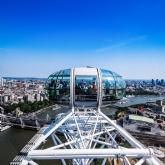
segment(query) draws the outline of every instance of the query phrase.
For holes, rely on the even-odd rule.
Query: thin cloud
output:
[[[113,40],[109,39],[103,39],[108,42],[113,42]]]
[[[130,39],[130,41],[133,41],[141,39],[144,39],[148,36],[144,35],[140,35],[142,36],[133,37],[135,38]]]
[[[4,48],[0,48],[0,50],[13,51],[21,51],[17,49],[12,49]]]
[[[146,36],[138,36],[137,39],[144,39],[148,36],[144,35]]]
[[[141,39],[145,39],[147,37],[145,36],[136,36],[138,37],[134,37],[130,39],[124,41],[110,46],[98,49],[95,51],[102,51],[100,52],[113,50],[116,49],[114,50],[119,49],[120,49],[124,47],[133,42],[137,41]]]
[[[118,48],[119,48],[126,45],[126,43],[122,42],[124,43],[119,43],[115,45],[110,46],[99,49],[96,51],[100,51],[103,52],[101,51],[112,50]]]

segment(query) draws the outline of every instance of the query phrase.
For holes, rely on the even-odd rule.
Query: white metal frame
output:
[[[42,160],[57,159],[61,159],[63,165],[66,165],[65,159],[73,159],[73,164],[80,165],[88,165],[96,158],[102,158],[103,160],[102,164],[105,165],[107,158],[122,158],[125,162],[125,164],[130,165],[129,158],[138,158],[139,160],[135,165],[140,165],[146,161],[149,165],[161,165],[162,163],[155,157],[152,149],[146,148],[141,144],[127,132],[113,121],[106,116],[98,109],[85,109],[82,111],[79,109],[75,109],[74,112],[70,111],[64,115],[57,121],[53,123],[44,131],[42,135],[35,143],[28,153],[27,157],[22,161],[22,165],[33,164],[37,164],[32,160]],[[123,148],[116,142],[115,137],[119,134],[124,138],[131,144],[132,148]],[[44,149],[39,149],[40,145],[50,136],[51,136],[54,146]],[[65,143],[61,142],[60,138],[57,136],[56,132],[63,134],[66,139]]]
[[[149,165],[163,165],[154,155],[153,149],[146,148],[126,131],[118,125],[114,121],[110,119],[100,111],[101,101],[101,82],[102,82],[100,69],[97,69],[98,85],[98,108],[87,108],[83,107],[81,109],[74,107],[74,91],[75,69],[71,69],[70,92],[70,102],[71,110],[66,113],[66,114],[61,116],[55,123],[50,124],[50,125],[35,142],[29,151],[26,158],[22,161],[22,165],[28,165],[28,163],[32,165],[37,165],[33,160],[38,160],[61,159],[63,165],[67,165],[65,159],[72,159],[72,164],[81,165],[90,165],[93,160],[99,158],[103,159],[102,165],[106,164],[107,158],[122,158],[127,165],[131,164],[128,158],[136,158],[139,160],[135,165],[140,165],[146,161]],[[129,148],[125,148],[119,145],[117,141],[115,140],[117,135],[120,135],[133,147]],[[45,142],[49,136],[51,137],[53,142],[54,146],[44,149],[39,149],[42,143],[46,143]],[[63,143],[57,135],[56,133],[62,133],[66,140],[67,141]]]

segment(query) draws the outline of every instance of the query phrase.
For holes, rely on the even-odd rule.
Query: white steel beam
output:
[[[91,165],[90,164],[93,160],[95,158],[92,158],[92,160],[91,158],[87,164],[87,165]],[[101,149],[103,149],[105,145],[106,144],[102,144],[100,148]],[[107,140],[106,138],[106,142],[108,142],[110,140],[110,136]]]
[[[83,143],[83,148],[85,148],[85,146],[84,142],[82,138],[81,132],[77,123],[77,121],[75,117],[75,114],[74,117],[76,124],[79,134],[81,141],[82,145]]]
[[[30,165],[38,165],[38,164],[31,160],[28,162]]]
[[[97,117],[94,128],[93,132],[89,146],[89,148],[91,148],[93,137],[95,133],[96,128],[98,120],[99,113],[98,112]]]
[[[68,149],[66,150],[60,149],[58,150],[46,150],[48,151],[42,150],[37,150],[29,151],[28,156],[29,158],[34,159],[63,159],[80,158],[106,158],[111,157],[109,158],[116,157],[117,155],[122,158],[125,154],[129,158],[136,157],[134,158],[145,157],[151,157],[153,154],[153,150],[151,149],[95,149],[97,150],[91,149]]]
[[[51,134],[51,137],[54,143],[54,145],[57,145],[57,143],[55,139],[55,134],[53,134],[55,133]],[[66,163],[64,159],[61,159],[63,165],[66,165]]]
[[[140,158],[136,165],[140,165],[146,161],[149,165],[162,165],[160,161],[155,157],[152,149],[147,149],[139,142],[126,131],[115,123],[115,122],[111,120],[98,109],[98,111],[93,110],[95,109],[90,109],[90,111],[85,110],[82,112],[77,109],[73,110],[69,112],[64,116],[58,119],[58,121],[50,126],[47,132],[44,132],[33,147],[28,153],[27,157],[31,160],[61,159],[64,165],[65,163],[65,159],[72,159],[76,165],[89,165],[94,159],[99,158],[103,158],[102,164],[105,165],[107,158],[114,158],[118,157],[124,159],[126,164],[130,165],[128,158]],[[129,142],[135,149],[129,148],[124,148],[119,146],[115,139],[115,138],[118,133]],[[50,136],[51,136],[55,146],[42,150],[36,150],[41,143],[46,140]],[[63,133],[67,141],[67,142],[63,143],[58,136],[54,134],[55,131]],[[101,144],[101,148],[95,148],[97,144]],[[71,149],[66,148],[67,145],[69,145]]]
[[[81,139],[77,139],[70,141],[59,145],[57,146],[51,147],[44,150],[53,150],[57,148],[58,148],[69,145],[76,142],[81,141]],[[100,131],[102,132],[95,133],[94,136],[100,135],[106,132],[107,131]],[[89,136],[82,137],[82,139],[90,138],[92,135],[87,135]]]
[[[54,126],[53,128],[49,130],[46,134],[41,136],[41,137],[31,149],[32,150],[38,148],[39,145],[48,137],[61,125],[65,122],[64,121],[68,119],[72,114],[72,113],[70,110],[67,114],[66,112],[66,116],[60,121],[58,121],[60,122],[55,125]]]
[[[115,127],[116,130],[130,143],[133,147],[137,148],[141,148],[142,150],[143,147],[135,138],[122,128],[118,125],[113,122],[112,123],[112,119],[111,121],[106,115],[104,115],[101,111],[100,114],[101,115],[114,127]]]
[[[146,158],[144,157],[138,161],[135,165],[140,165],[145,162]]]

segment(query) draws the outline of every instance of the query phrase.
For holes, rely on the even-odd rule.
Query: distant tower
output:
[[[153,78],[151,81],[152,86],[153,85],[155,85],[155,82]]]
[[[164,79],[161,80],[161,85],[164,85]]]
[[[146,84],[145,80],[144,82],[143,80],[143,84]]]
[[[156,85],[160,84],[159,83],[159,80],[157,78],[156,80]]]

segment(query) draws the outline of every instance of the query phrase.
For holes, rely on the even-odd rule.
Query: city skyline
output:
[[[0,29],[0,77],[33,77],[46,78],[54,72],[64,68],[81,67],[91,66],[105,69],[117,72],[125,79],[165,79],[164,75],[165,47],[165,23],[164,18],[165,12],[163,8],[165,2],[161,0],[157,1],[122,1],[121,0],[115,1],[65,1],[65,5],[62,1],[40,1],[39,3],[31,1],[1,1],[1,15],[0,20],[1,24]]]

